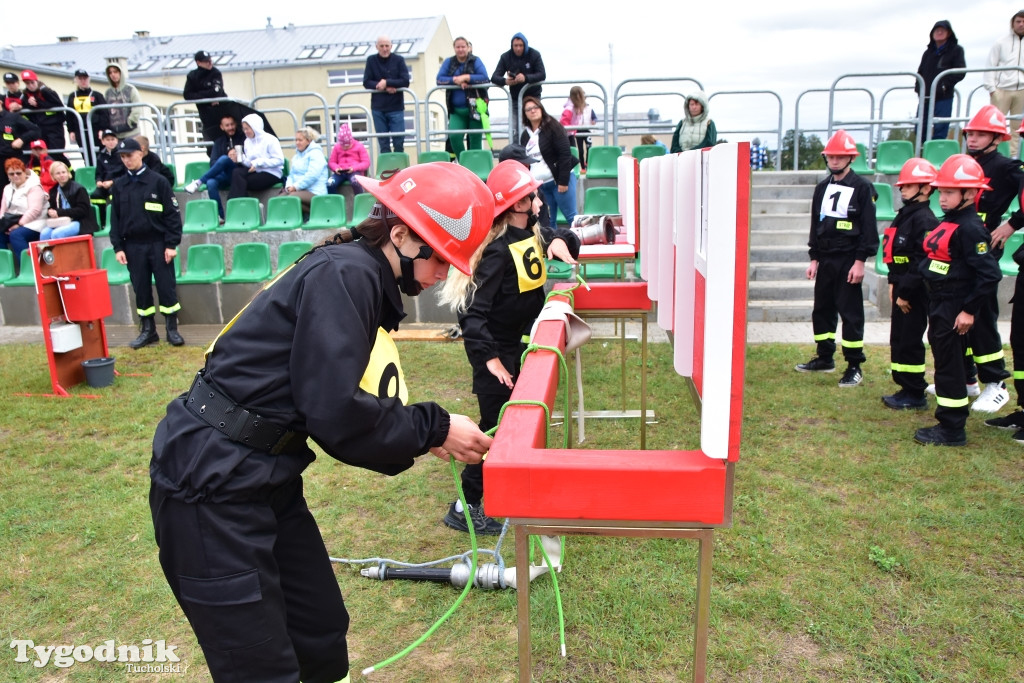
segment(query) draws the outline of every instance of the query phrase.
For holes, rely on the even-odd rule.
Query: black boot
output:
[[[174,346],[181,346],[185,344],[185,341],[178,331],[177,326],[177,318],[176,314],[170,314],[165,316],[166,330],[166,338],[169,343]]]
[[[140,333],[137,338],[128,344],[133,349],[138,349],[151,344],[159,342],[159,338],[155,326],[154,316],[141,317]]]

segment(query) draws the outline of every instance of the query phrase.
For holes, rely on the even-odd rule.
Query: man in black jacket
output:
[[[35,72],[31,70],[23,70],[21,78],[25,85],[21,101],[23,109],[32,109],[34,112],[21,112],[27,118],[39,127],[42,139],[46,142],[52,159],[61,161],[70,167],[70,162],[61,151],[66,147],[64,130],[65,116],[62,110],[64,105],[57,93],[46,85],[40,82]]]
[[[209,99],[226,97],[223,84],[223,78],[221,72],[213,65],[212,56],[205,49],[195,53],[196,68],[187,74],[183,94],[184,99],[189,100]],[[219,103],[215,102],[196,105],[201,120],[203,124],[203,136],[206,141],[212,142],[217,138],[221,115]]]
[[[526,93],[540,98],[542,89],[540,83],[546,80],[546,73],[541,54],[535,48],[530,48],[524,34],[515,33],[511,41],[511,49],[502,55],[491,77],[491,82],[500,87],[508,86],[512,101],[514,115],[510,115],[510,119],[518,130],[520,115],[518,108],[520,92],[526,88]]]
[[[923,54],[917,72],[924,80],[925,91],[919,94],[923,101],[925,123],[923,127],[923,139],[947,139],[949,125],[947,122],[931,125],[928,116],[933,83],[938,75],[945,70],[966,67],[963,48],[959,44],[949,21],[941,20],[933,25],[928,46]],[[965,73],[945,75],[935,88],[934,116],[947,117],[951,116],[955,85],[965,77]],[[919,91],[919,83],[914,90]],[[929,137],[929,126],[932,130]]]
[[[103,109],[90,113],[94,106],[107,104],[103,95],[91,88],[89,73],[82,68],[75,71],[74,80],[77,89],[68,95],[66,106],[76,111],[88,123],[91,118],[91,124],[94,134],[93,144],[100,142],[100,133],[104,130],[109,128],[109,115],[108,110]],[[70,141],[83,149],[87,147],[87,141],[78,116],[68,115],[67,120],[67,125]]]
[[[0,114],[0,166],[11,158],[21,158],[24,150],[28,150],[30,142],[40,138],[40,130],[36,125],[18,114],[3,110]],[[6,173],[0,173],[0,192],[9,182]]]
[[[400,89],[410,86],[409,70],[403,57],[392,53],[392,44],[390,38],[382,35],[377,39],[376,46],[378,54],[369,56],[366,62],[363,81],[363,88],[376,91],[371,95],[371,109],[375,133],[393,132],[402,134],[377,138],[380,152],[385,153],[391,152],[393,147],[395,152],[403,152],[405,124],[404,95]]]
[[[169,183],[160,175],[144,166],[142,149],[137,139],[129,138],[121,142],[118,149],[127,172],[116,180],[110,201],[111,217],[110,240],[118,262],[128,267],[141,325],[140,335],[128,345],[135,349],[160,341],[155,326],[155,308],[151,283],[155,281],[161,312],[165,319],[168,342],[177,347],[185,343],[177,329],[177,313],[181,308],[176,295],[176,283],[173,263],[182,234],[182,223],[178,205]]]

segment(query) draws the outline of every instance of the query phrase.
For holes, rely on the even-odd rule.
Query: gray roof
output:
[[[2,57],[7,61],[69,71],[82,68],[96,76],[103,76],[109,57],[127,57],[131,77],[147,77],[163,75],[182,75],[196,67],[192,56],[199,50],[209,51],[221,72],[292,65],[363,64],[367,56],[374,53],[376,38],[384,34],[391,38],[395,53],[409,59],[416,58],[423,53],[443,20],[442,16],[420,18],[302,26],[267,27],[260,29],[174,36],[138,35],[125,40],[60,42],[42,45],[4,47]]]

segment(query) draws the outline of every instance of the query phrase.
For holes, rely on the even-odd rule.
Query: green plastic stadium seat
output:
[[[621,149],[617,146],[598,146],[596,145],[591,147],[588,157],[587,177],[591,179],[604,178],[617,178],[617,159],[622,154]]]
[[[874,268],[876,273],[882,276],[887,276],[889,272],[888,266],[884,263],[883,258],[885,243],[884,239],[880,240],[880,245],[875,257]]]
[[[582,262],[580,272],[581,276],[586,280],[606,280],[610,279],[617,280],[622,279],[624,273],[622,264],[618,263],[590,263]]]
[[[244,243],[235,245],[232,251],[232,271],[222,279],[224,283],[254,283],[266,281],[272,277],[272,272],[269,246],[265,243]]]
[[[184,187],[194,180],[198,180],[209,170],[210,166],[209,161],[195,161],[193,162],[188,162],[185,167],[185,176],[182,184],[175,186],[174,190],[180,192],[184,191]],[[206,188],[203,184],[200,189]]]
[[[257,228],[262,231],[281,230],[290,230],[302,227],[303,221],[301,201],[298,196],[288,196],[283,195],[271,197],[267,203],[267,213],[266,222]]]
[[[352,220],[349,225],[355,227],[368,217],[370,212],[376,201],[376,200],[368,191],[355,196],[354,200]]]
[[[403,152],[389,152],[380,154],[377,159],[376,166],[376,174],[378,178],[386,171],[403,169],[410,167],[410,158],[408,154]]]
[[[113,285],[121,285],[130,283],[130,275],[127,266],[117,262],[113,247],[105,247],[101,253],[100,268],[107,270],[107,276],[108,284]]]
[[[84,166],[73,170],[73,179],[80,184],[91,194],[96,188],[95,184],[96,180],[96,166]]]
[[[940,208],[939,199],[939,194],[937,190],[933,190],[929,200],[930,207],[935,215],[941,219],[944,215],[944,211]]]
[[[1010,154],[1010,145],[1008,140],[1000,143],[997,148],[998,153],[1009,158]]]
[[[632,148],[631,153],[634,158],[638,160],[659,156],[666,154],[666,149],[659,145],[639,145]]]
[[[301,256],[310,250],[313,246],[312,242],[306,241],[291,241],[281,243],[278,250],[278,258],[277,273],[279,273],[297,260]]]
[[[589,215],[600,214],[598,215],[619,214],[618,199],[618,189],[615,187],[591,187],[586,189],[584,199],[583,213]]]
[[[258,229],[261,223],[261,218],[259,202],[255,197],[239,197],[228,200],[225,209],[225,223],[219,227],[217,231],[228,232],[246,232]]]
[[[464,150],[459,156],[459,164],[467,168],[485,182],[494,164],[493,153],[489,150]]]
[[[451,158],[448,152],[442,150],[428,151],[418,154],[418,163],[446,162],[450,162]]]
[[[188,268],[177,280],[179,284],[207,284],[217,282],[223,279],[225,275],[225,262],[222,244],[194,244],[189,247],[187,253],[187,260]]]
[[[880,222],[891,222],[895,217],[893,190],[892,186],[887,183],[881,182],[875,182],[873,185],[878,195],[876,202],[876,219]]]
[[[856,143],[859,154],[854,160],[851,165],[851,169],[858,175],[872,175],[873,172],[868,165],[867,151],[866,146],[862,143]]]
[[[216,200],[208,199],[194,199],[185,204],[185,218],[183,224],[183,232],[191,234],[198,233],[204,233],[216,230],[219,224],[219,219]]]
[[[0,251],[0,284],[5,282],[14,278],[15,274],[13,254],[10,250],[5,249]]]
[[[5,287],[35,287],[35,282],[34,273],[33,269],[34,263],[30,253],[30,249],[26,249],[21,253],[20,264],[20,270],[19,274],[3,283]]]
[[[559,260],[551,260],[547,262],[547,275],[548,279],[557,280],[568,280],[572,279],[572,266]]]
[[[877,156],[875,166],[875,173],[887,175],[897,175],[906,161],[914,156],[914,148],[912,142],[905,140],[890,140],[880,142],[877,148]]]
[[[1012,257],[1013,253],[1024,243],[1024,232],[1018,231],[1012,234],[1007,240],[1004,246],[1003,254],[999,261],[1000,267],[1004,276],[1011,277],[1017,277],[1019,272],[1019,267]]]
[[[939,140],[927,140],[923,147],[923,158],[930,162],[938,169],[944,161],[954,154],[959,153],[960,149],[959,143],[955,140],[941,139]]]
[[[315,196],[311,199],[309,218],[301,227],[305,229],[320,229],[341,228],[346,225],[346,213],[345,196],[329,194]]]

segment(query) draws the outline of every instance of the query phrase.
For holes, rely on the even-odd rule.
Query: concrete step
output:
[[[794,280],[805,279],[808,262],[806,259],[800,262],[778,263],[752,263],[749,270],[749,279],[751,283],[778,280]]]
[[[792,229],[774,229],[772,230],[763,230],[753,231],[750,236],[750,243],[752,247],[771,246],[787,246],[796,248],[801,247],[806,250],[808,231],[805,229],[796,230]]]
[[[751,233],[778,230],[789,230],[800,229],[805,232],[805,236],[809,232],[810,224],[810,214],[806,213],[802,214],[797,213],[781,214],[753,214],[751,217]]]
[[[747,318],[748,322],[810,322],[813,305],[813,300],[806,300],[777,301],[769,300],[748,302]],[[875,322],[883,320],[877,308],[869,302],[865,302],[865,321],[870,322]],[[812,342],[810,330],[808,330],[808,343]]]
[[[814,282],[806,279],[791,279],[787,280],[751,281],[748,285],[748,301],[766,301],[770,300],[787,301],[813,299]]]
[[[789,185],[756,185],[751,187],[751,196],[752,200],[771,200],[794,199],[803,199],[810,201],[813,195],[813,186]]]
[[[765,214],[778,215],[798,214],[809,215],[810,209],[810,197],[806,198],[788,199],[756,199],[752,200],[752,215],[756,216]]]
[[[775,245],[769,246],[760,246],[752,247],[750,251],[750,260],[752,264],[769,263],[802,263],[805,268],[809,260],[806,241],[800,247]]]
[[[752,186],[773,185],[808,185],[814,187],[825,175],[825,171],[757,171],[752,174]]]

